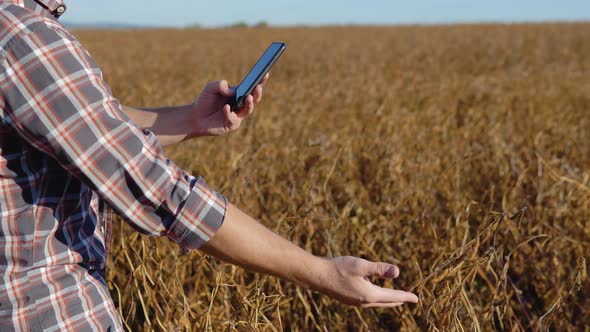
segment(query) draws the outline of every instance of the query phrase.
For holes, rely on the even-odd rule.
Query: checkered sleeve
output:
[[[180,169],[163,155],[163,151],[153,133],[135,127],[121,110],[119,102],[113,98],[110,90],[103,80],[101,72],[88,53],[75,38],[65,31],[40,26],[14,38],[9,42],[2,60],[3,64],[0,79],[4,109],[1,120],[9,125],[36,148],[52,156],[68,171],[96,191],[111,207],[136,229],[145,234],[156,236],[166,235],[185,249],[195,249],[210,239],[223,222],[226,210],[226,201],[223,196],[209,188],[201,178],[195,178]]]

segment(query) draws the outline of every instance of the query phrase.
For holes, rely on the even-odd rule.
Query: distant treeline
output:
[[[261,21],[251,24],[248,23],[244,21],[239,21],[237,22],[223,26],[221,27],[230,28],[250,28],[255,27],[253,28],[268,27],[269,25],[270,24],[266,21]],[[186,28],[202,28],[207,27],[197,23],[196,23],[186,26]]]
[[[123,23],[103,22],[91,22],[87,23],[67,22],[67,21],[63,23],[67,27],[71,29],[142,29],[163,28],[160,26],[139,25]],[[251,24],[244,21],[240,21],[223,26],[219,26],[219,28],[256,28],[265,27],[269,26],[269,23],[265,21],[261,21]],[[209,28],[209,26],[202,25],[198,23],[193,23],[180,28],[188,29],[192,29]]]

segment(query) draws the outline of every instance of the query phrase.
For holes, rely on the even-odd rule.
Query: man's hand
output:
[[[396,266],[385,263],[376,263],[354,257],[339,257],[328,259],[312,255],[296,245],[271,231],[231,204],[228,205],[225,221],[214,237],[200,248],[206,253],[250,270],[274,275],[293,282],[303,287],[319,291],[346,304],[365,307],[393,307],[408,302],[416,303],[418,299],[416,295],[404,291],[378,287],[369,281],[369,277],[394,278],[399,275],[399,270]]]
[[[185,140],[199,136],[220,136],[237,129],[240,125],[243,119],[252,113],[255,105],[262,99],[262,86],[268,78],[268,73],[260,83],[246,99],[243,107],[234,113],[227,104],[228,98],[235,93],[235,88],[229,86],[227,81],[210,82],[192,104],[172,107],[165,107],[150,109],[139,109],[123,106],[123,111],[140,128],[147,129],[154,133],[159,141],[163,145],[175,144]]]
[[[410,292],[386,288],[379,287],[370,282],[369,277],[388,278],[396,278],[399,274],[399,269],[394,265],[383,263],[378,263],[369,261],[355,257],[337,257],[326,261],[332,266],[326,269],[326,274],[320,277],[318,290],[346,304],[364,307],[393,307],[401,305],[407,302],[415,303],[418,302],[418,297]]]
[[[225,80],[212,82],[207,85],[192,105],[190,117],[194,130],[189,135],[189,137],[204,136],[219,136],[235,130],[239,127],[243,119],[252,113],[256,104],[262,99],[262,87],[270,75],[266,74],[262,81],[257,85],[252,94],[247,97],[243,106],[236,112],[231,112],[231,108],[227,103],[228,98],[235,94],[235,87],[230,87]]]

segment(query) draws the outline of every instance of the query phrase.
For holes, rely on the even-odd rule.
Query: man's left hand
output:
[[[262,81],[246,99],[243,106],[235,112],[232,112],[230,106],[227,104],[228,98],[235,94],[235,87],[230,87],[227,81],[224,80],[211,82],[207,84],[201,93],[193,103],[190,112],[191,128],[193,128],[189,134],[189,138],[199,136],[220,136],[226,134],[239,128],[243,119],[253,113],[256,104],[259,103],[262,97],[262,87],[270,75],[266,74]]]

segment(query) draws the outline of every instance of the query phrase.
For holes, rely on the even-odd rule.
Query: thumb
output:
[[[233,130],[238,128],[240,124],[240,119],[237,114],[231,111],[231,107],[227,104],[223,106],[223,111],[225,119],[225,125],[228,129]]]
[[[228,95],[226,96],[232,96],[236,94],[237,86],[228,86]]]
[[[367,271],[365,275],[370,277],[373,276],[383,278],[395,278],[399,276],[399,268],[396,266],[391,264],[380,262],[368,262]]]
[[[219,89],[220,93],[224,96],[228,97],[233,95],[233,91],[229,84],[226,80],[221,80],[220,82]]]
[[[229,96],[233,95],[233,93],[227,81],[225,80],[219,80],[221,81],[217,81],[209,83],[206,88],[209,92],[209,93],[218,94],[229,97]]]

